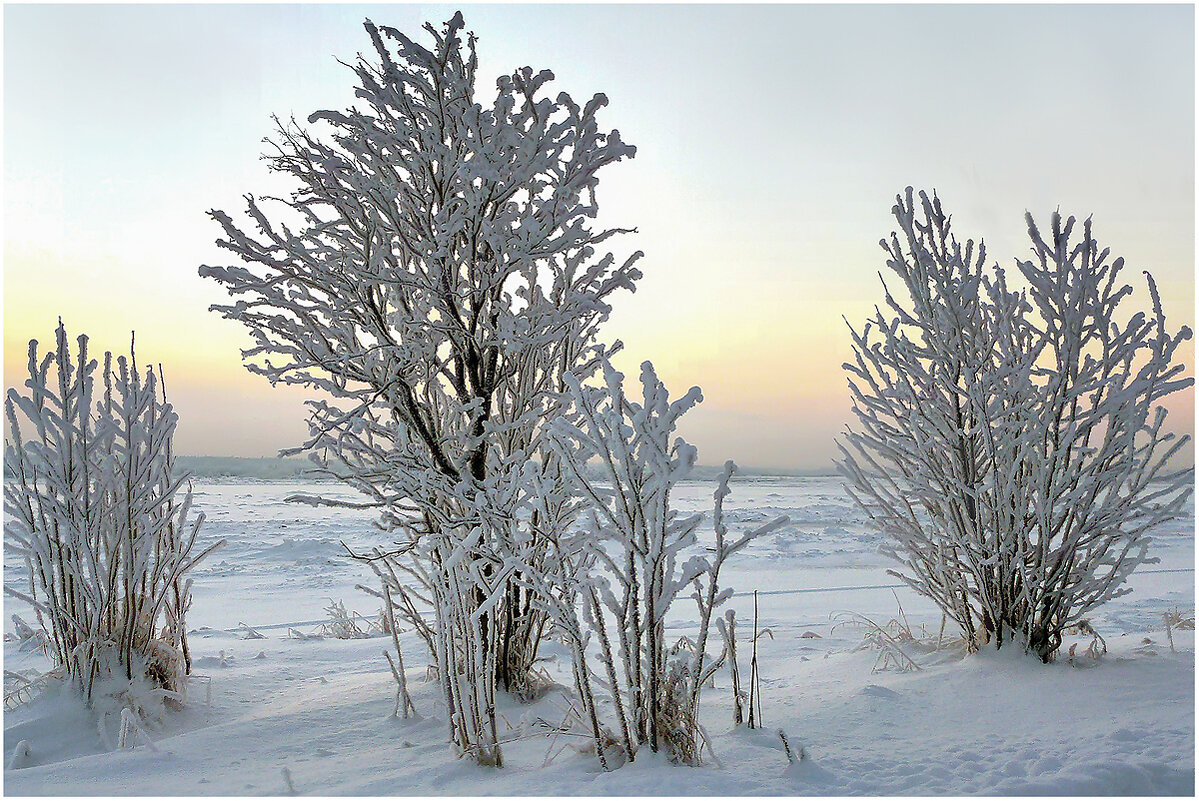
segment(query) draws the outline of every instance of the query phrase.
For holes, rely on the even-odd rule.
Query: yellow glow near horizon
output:
[[[857,326],[883,297],[876,273],[886,268],[877,240],[891,232],[893,196],[908,184],[938,189],[961,235],[986,238],[991,258],[1006,267],[1028,253],[1022,212],[1094,214],[1096,235],[1130,263],[1125,275],[1147,307],[1138,272],[1148,268],[1157,277],[1171,325],[1194,325],[1194,11],[1189,7],[879,6],[475,6],[466,20],[479,36],[481,91],[490,92],[492,76],[515,65],[548,66],[577,101],[602,90],[611,100],[600,119],[639,147],[636,158],[601,172],[602,223],[639,230],[609,242],[618,256],[644,249],[638,292],[617,298],[604,337],[626,343],[616,363],[635,385],[642,360],[651,360],[674,394],[699,384],[706,400],[681,425],[706,464],[733,458],[745,466],[825,468],[835,453],[833,439],[851,416],[843,364],[851,354],[843,316]],[[94,352],[124,352],[135,329],[140,360],[164,365],[169,396],[180,412],[179,452],[200,455],[269,455],[304,438],[303,389],[272,387],[240,365],[246,331],[206,310],[225,293],[195,273],[199,264],[231,261],[212,244],[220,231],[203,213],[212,206],[240,215],[242,192],[286,193],[258,160],[271,112],[285,116],[351,103],[352,74],[333,60],[363,49],[362,17],[380,17],[381,7],[315,6],[9,6],[5,11],[4,371],[6,388],[23,383],[28,339],[50,343],[60,314],[71,336],[87,332]],[[415,32],[423,19],[448,19],[451,7],[397,6],[375,21]],[[1172,429],[1194,432],[1194,391],[1169,398]],[[1193,375],[1194,344],[1181,357]],[[905,64],[903,82],[891,79],[895,63]],[[586,25],[586,38],[561,36]],[[956,32],[973,30],[968,47]]]
[[[710,464],[733,458],[748,466],[787,467],[825,462],[832,452],[832,439],[850,419],[846,377],[840,366],[852,353],[841,312],[859,325],[873,301],[823,304],[803,315],[785,314],[791,302],[784,293],[760,295],[757,303],[732,293],[719,296],[720,313],[711,319],[686,313],[668,326],[656,325],[654,314],[620,313],[608,328],[627,345],[616,361],[630,383],[635,386],[641,361],[649,358],[674,394],[698,383],[706,400],[686,418],[680,433],[701,446],[701,460]],[[48,252],[6,253],[4,373],[6,386],[19,386],[25,377],[28,336],[40,339],[42,353],[52,342],[58,313],[72,338],[86,331],[94,356],[105,350],[127,353],[130,328],[136,328],[139,360],[164,366],[169,393],[181,416],[177,445],[180,452],[204,455],[273,455],[279,448],[298,445],[306,433],[302,402],[312,394],[301,388],[271,388],[265,380],[244,370],[238,352],[249,340],[239,326],[206,311],[207,300],[175,298],[128,308],[129,288],[94,276],[121,274],[120,265],[106,257],[84,265]],[[1193,431],[1194,393],[1190,389],[1167,400],[1172,430]],[[62,295],[52,288],[63,283],[87,282],[92,291]],[[1192,347],[1185,358],[1193,373]],[[635,296],[620,299],[631,306]]]

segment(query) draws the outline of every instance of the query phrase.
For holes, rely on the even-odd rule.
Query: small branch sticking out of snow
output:
[[[294,639],[304,641],[319,641],[324,638],[318,634],[306,634],[294,628],[289,628],[288,631],[287,639]]]
[[[28,764],[32,754],[31,748],[28,740],[21,740],[17,744],[12,754],[9,762],[7,766],[7,770],[14,770],[22,768]]]
[[[793,765],[806,759],[806,754],[804,749],[801,745],[797,755],[792,749],[784,729],[778,728],[777,734],[782,743],[784,752],[786,755],[789,763]]]
[[[289,768],[285,766],[282,769],[282,775],[287,791],[287,795],[295,796],[299,794],[299,791],[295,788]]]
[[[265,636],[255,629],[243,622],[239,622],[238,627],[246,632],[244,639],[265,639]]]
[[[139,734],[150,750],[156,752],[158,750],[140,724],[137,714],[129,708],[122,708],[121,713],[121,726],[117,743],[117,749],[135,748],[136,744],[136,739]]]

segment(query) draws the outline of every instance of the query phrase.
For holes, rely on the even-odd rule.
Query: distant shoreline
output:
[[[315,478],[308,474],[312,464],[306,459],[298,457],[236,457],[214,456],[176,456],[176,466],[179,471],[186,472],[195,478],[236,478],[281,481],[285,480],[308,481],[330,480]],[[837,475],[833,468],[813,469],[760,468],[739,466],[738,475],[746,477],[795,477],[800,478],[833,477]],[[722,468],[718,465],[697,465],[689,478],[693,480],[715,479]]]

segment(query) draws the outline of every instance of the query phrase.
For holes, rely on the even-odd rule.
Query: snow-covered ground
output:
[[[452,757],[434,683],[426,682],[424,649],[411,633],[401,637],[419,721],[392,719],[394,685],[382,653],[390,639],[298,639],[292,632],[317,633],[331,599],[371,618],[379,604],[354,585],[371,582],[370,570],[346,557],[341,541],[358,548],[387,542],[365,511],[302,507],[282,500],[294,491],[321,492],[352,499],[353,493],[338,486],[204,480],[196,486],[196,503],[208,515],[204,538],[229,540],[196,574],[191,643],[198,673],[187,708],[150,733],[155,746],[112,753],[103,748],[94,723],[63,698],[45,697],[4,714],[5,764],[22,739],[30,745],[25,767],[3,771],[6,794],[251,795],[302,794],[582,794],[689,795],[702,794],[1194,794],[1194,631],[1175,631],[1172,653],[1161,621],[1164,611],[1194,609],[1194,518],[1178,520],[1156,532],[1152,552],[1162,560],[1134,575],[1131,593],[1106,605],[1091,620],[1110,650],[1098,663],[1085,657],[1046,666],[1016,653],[989,651],[963,659],[950,643],[937,651],[908,644],[919,671],[877,670],[882,652],[862,644],[870,628],[851,612],[885,626],[894,618],[935,642],[942,617],[886,574],[887,562],[835,478],[745,478],[737,480],[725,510],[734,531],[786,513],[792,522],[731,559],[722,575],[743,632],[752,622],[756,589],[760,625],[774,636],[758,640],[765,729],[733,728],[728,674],[723,670],[704,698],[702,715],[717,755],[701,768],[678,767],[640,755],[634,763],[607,775],[568,738],[540,734],[535,721],[560,722],[568,705],[556,689],[529,706],[505,698],[502,711],[510,736],[503,770],[474,767]],[[710,511],[713,481],[684,484],[676,502],[685,511]],[[46,670],[45,657],[6,641],[3,666],[10,671]],[[569,686],[569,656],[551,643],[542,650],[550,677]],[[808,758],[789,767],[776,731],[781,727]],[[681,601],[671,637],[689,634],[690,603]],[[30,619],[22,603],[5,604],[6,634],[14,612]],[[20,566],[5,563],[5,582],[20,581]],[[749,674],[748,642],[741,641],[742,677]],[[1073,637],[1081,654],[1091,637]],[[249,640],[243,622],[264,636]]]

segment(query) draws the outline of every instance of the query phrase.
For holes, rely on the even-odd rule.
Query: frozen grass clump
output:
[[[327,636],[337,639],[360,639],[369,637],[370,633],[359,625],[359,620],[371,626],[361,615],[354,611],[347,610],[344,601],[330,600],[330,605],[324,608],[330,619],[321,625],[320,632]]]

